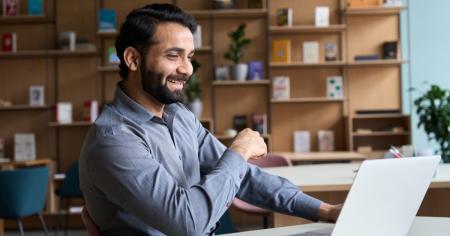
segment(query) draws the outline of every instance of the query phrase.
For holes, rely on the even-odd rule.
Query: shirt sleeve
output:
[[[168,235],[204,235],[214,229],[216,223],[227,209],[239,189],[243,177],[248,167],[239,155],[231,151],[225,151],[215,167],[196,184],[188,188],[181,187],[158,161],[154,159],[150,151],[144,142],[130,132],[117,131],[104,137],[89,148],[88,168],[91,179],[95,185],[110,201],[138,218],[143,222],[155,228]]]
[[[258,167],[246,162],[248,168],[237,195],[240,199],[262,208],[268,209],[285,214],[302,217],[314,221],[318,220],[319,207],[322,202],[300,191],[298,186],[296,186],[286,179],[281,177],[272,175],[265,172]],[[199,155],[201,171],[205,174],[214,169],[215,164],[217,164],[221,157],[221,153],[229,151],[226,147],[204,128],[202,127],[201,123],[197,121],[197,136],[199,140]]]

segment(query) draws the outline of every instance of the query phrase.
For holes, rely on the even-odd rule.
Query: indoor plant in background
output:
[[[198,77],[196,73],[199,68],[201,65],[196,60],[192,60],[193,72],[186,86],[185,92],[187,101],[187,107],[194,113],[196,117],[200,119],[202,111],[203,105],[201,99],[202,93],[199,81],[198,82]]]
[[[434,139],[440,146],[440,153],[444,162],[449,163],[450,161],[450,90],[441,88],[437,85],[431,85],[431,88],[420,97],[415,100],[414,102],[419,119],[418,128],[423,126],[429,140]]]
[[[235,31],[228,32],[228,35],[231,41],[229,47],[228,52],[224,53],[224,58],[233,62],[233,65],[231,66],[232,76],[234,80],[242,81],[246,79],[248,69],[248,65],[244,63],[241,63],[242,58],[243,59],[245,51],[245,47],[250,44],[251,40],[245,37],[245,31],[246,25],[241,23]]]

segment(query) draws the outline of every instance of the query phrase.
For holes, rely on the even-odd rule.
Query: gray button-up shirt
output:
[[[154,115],[126,95],[118,85],[112,105],[107,105],[88,133],[83,146],[80,159],[80,183],[86,202],[86,206],[94,221],[105,235],[209,235],[215,230],[216,223],[225,212],[235,196],[254,205],[291,215],[317,220],[318,209],[321,202],[299,191],[298,187],[283,178],[270,175],[255,166],[248,163],[238,154],[227,148],[205,129],[192,113],[181,104],[166,105],[162,119]]]

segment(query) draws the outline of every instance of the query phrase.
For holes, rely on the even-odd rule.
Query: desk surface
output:
[[[276,152],[272,154],[277,154],[285,157],[289,159],[294,162],[306,161],[310,162],[317,161],[362,161],[368,158],[366,155],[359,153],[355,152],[341,151],[338,151],[334,152],[312,152],[306,153],[284,152]]]
[[[340,164],[326,164],[304,165],[285,167],[264,168],[264,170],[269,173],[283,177],[289,180],[306,192],[329,191],[348,191],[350,188],[356,174],[355,172],[359,167],[361,163],[342,163]],[[450,164],[440,164],[436,178],[433,178],[430,188],[450,188]]]
[[[450,218],[436,217],[416,217],[416,218],[409,232],[408,236],[422,236],[426,235],[441,236],[448,236],[450,231]],[[316,230],[332,226],[332,224],[322,223],[316,223],[310,224],[300,225],[259,230],[243,232],[231,234],[226,234],[232,236],[284,236],[307,232],[312,230]]]

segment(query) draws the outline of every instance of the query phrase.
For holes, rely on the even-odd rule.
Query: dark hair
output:
[[[147,51],[151,45],[156,43],[154,36],[156,30],[156,26],[161,23],[171,22],[178,23],[188,28],[193,34],[198,26],[193,16],[186,13],[176,6],[169,4],[151,4],[140,8],[135,9],[128,14],[125,21],[122,25],[120,31],[115,43],[117,54],[120,60],[120,76],[125,80],[128,76],[128,68],[124,61],[123,54],[127,47],[132,47],[139,51],[140,54],[145,58]]]

